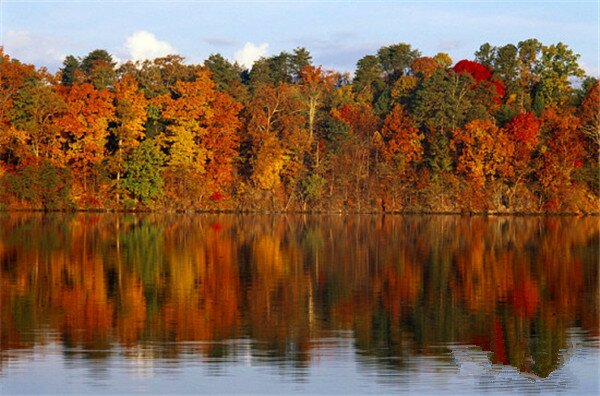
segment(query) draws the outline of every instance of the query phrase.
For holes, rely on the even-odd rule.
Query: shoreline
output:
[[[317,210],[305,211],[290,210],[286,211],[244,210],[191,210],[187,211],[181,210],[124,210],[102,209],[79,209],[69,210],[61,209],[55,210],[33,209],[0,209],[0,214],[20,213],[93,214],[139,214],[190,215],[194,214],[201,215],[219,215],[223,214],[230,215],[324,215],[355,216],[372,215],[383,216],[389,215],[398,216],[457,216],[502,217],[506,216],[515,217],[600,217],[600,211],[596,212],[521,212],[517,211],[513,212],[489,211],[381,211],[321,211]]]

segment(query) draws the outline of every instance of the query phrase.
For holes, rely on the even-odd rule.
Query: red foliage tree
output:
[[[501,81],[493,80],[492,70],[486,66],[477,62],[466,60],[460,60],[453,68],[454,72],[459,73],[467,73],[473,77],[478,84],[480,83],[487,82],[493,85],[498,96],[497,103],[500,103],[501,98],[505,95],[505,89],[504,85]]]
[[[514,142],[515,146],[514,156],[513,159],[515,171],[522,170],[526,167],[533,151],[538,146],[540,130],[540,122],[533,113],[523,113],[514,117],[504,128],[509,138]]]
[[[492,79],[492,73],[490,69],[484,65],[477,62],[466,60],[461,60],[452,68],[457,73],[463,73],[465,72],[471,75],[477,82],[488,81]]]
[[[343,122],[351,129],[354,134],[365,136],[370,136],[377,130],[379,121],[375,115],[374,115],[371,107],[366,105],[352,104],[346,104],[332,111],[332,115],[334,118]]]

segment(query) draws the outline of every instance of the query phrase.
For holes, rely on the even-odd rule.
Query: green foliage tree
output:
[[[54,210],[59,209],[69,209],[72,204],[70,200],[70,194],[72,178],[70,170],[67,168],[57,166],[46,160],[39,162],[35,162],[25,166],[6,178],[7,189],[16,197],[28,203],[34,209]]]
[[[393,82],[402,75],[404,75],[408,73],[414,60],[421,56],[421,52],[417,49],[413,49],[410,44],[404,43],[400,43],[380,48],[377,53],[380,64],[389,83]]]
[[[72,55],[68,55],[63,62],[63,66],[60,70],[61,74],[61,81],[63,85],[67,86],[71,86],[77,83],[81,82],[82,73],[81,68],[81,63],[79,59]]]
[[[484,65],[491,67],[493,66],[495,56],[496,48],[489,43],[486,42],[480,46],[479,50],[475,52],[475,61]]]
[[[9,116],[14,127],[26,133],[26,142],[29,149],[27,153],[22,154],[57,160],[60,158],[60,130],[54,121],[66,108],[65,103],[50,85],[38,79],[30,79],[21,88]]]
[[[212,72],[212,79],[215,83],[218,90],[224,92],[241,101],[245,98],[246,91],[242,84],[242,78],[243,68],[237,63],[231,63],[220,54],[212,54],[205,60],[204,65]]]
[[[255,62],[249,74],[249,83],[253,90],[264,84],[276,85],[282,83],[290,84],[295,83],[299,83],[301,79],[301,70],[307,66],[311,66],[312,58],[309,51],[302,47],[297,47],[292,54],[284,51],[277,55],[269,57],[263,57]]]
[[[163,186],[164,184],[161,172],[165,161],[165,156],[161,151],[159,147],[153,139],[147,139],[134,149],[128,159],[126,166],[126,172],[125,176],[122,180],[123,186],[131,195],[136,201],[140,201],[145,205],[149,206],[162,195]]]
[[[312,56],[306,48],[302,47],[297,47],[299,48],[294,49],[291,58],[291,69],[293,76],[293,82],[298,83],[301,78],[301,72],[304,68],[312,65]]]
[[[576,54],[564,44],[559,42],[557,45],[542,46],[542,54],[539,65],[540,85],[539,90],[542,99],[547,106],[558,105],[563,105],[569,102],[572,94],[573,90],[569,81],[570,78],[580,78],[584,76],[584,72],[578,64],[579,55]]]
[[[523,111],[521,104],[523,103],[523,95],[526,94],[522,86],[519,82],[519,49],[514,44],[509,44],[499,47],[492,46],[488,43],[484,43],[475,54],[476,61],[489,67],[493,72],[493,78],[502,82],[505,91],[504,100],[504,105],[496,115],[497,119],[503,123],[508,121],[514,117],[518,113]]]
[[[518,106],[521,113],[532,109],[532,105],[535,95],[535,88],[539,81],[539,59],[543,45],[536,39],[529,39],[519,42],[517,45],[518,51],[519,83],[522,94],[518,99]]]
[[[358,60],[352,87],[353,91],[357,96],[360,101],[369,102],[373,102],[385,88],[385,81],[383,77],[384,70],[377,56],[372,55],[368,55]]]
[[[493,102],[490,91],[484,87],[474,86],[474,79],[466,73],[456,73],[452,71],[437,70],[429,80],[425,81],[415,95],[412,109],[415,119],[420,126],[426,137],[429,165],[434,170],[450,171],[453,167],[453,161],[449,147],[450,139],[450,133],[455,129],[474,119],[490,118],[489,109]]]
[[[87,56],[82,59],[80,67],[86,77],[86,81],[92,83],[96,89],[102,89],[106,87],[112,87],[116,79],[115,62],[110,54],[106,50],[98,49],[90,52]]]

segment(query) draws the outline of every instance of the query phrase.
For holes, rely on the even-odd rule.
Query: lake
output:
[[[599,271],[600,217],[490,217],[420,216],[70,214],[0,213],[1,323],[0,393],[27,393],[400,393],[560,392],[599,393]]]

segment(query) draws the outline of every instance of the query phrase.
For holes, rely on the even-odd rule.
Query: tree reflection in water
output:
[[[598,284],[599,224],[597,218],[551,217],[355,216],[162,215],[56,214],[2,214],[0,218],[1,308],[2,368],[10,350],[26,351],[48,342],[48,334],[58,334],[66,354],[74,354],[81,358],[102,360],[118,347],[126,359],[149,361],[192,354],[206,361],[225,362],[251,360],[271,365],[309,367],[312,359],[335,350],[335,343],[327,341],[332,334],[345,334],[353,339],[358,364],[375,364],[382,370],[404,370],[414,356],[462,365],[462,360],[483,353],[488,364],[506,365],[529,375],[546,378],[559,367],[570,329],[579,326],[587,337],[598,337]]]

